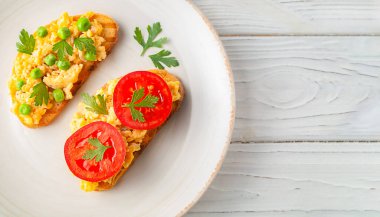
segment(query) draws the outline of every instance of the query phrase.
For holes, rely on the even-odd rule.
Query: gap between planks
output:
[[[264,215],[267,217],[285,217],[290,215],[295,216],[301,216],[306,215],[309,217],[327,217],[332,215],[342,217],[352,217],[363,216],[363,213],[367,217],[379,217],[379,210],[348,210],[350,209],[344,210],[321,209],[307,210],[298,210],[294,209],[292,210],[275,210],[253,211],[249,210],[235,211],[201,211],[191,212],[187,213],[186,217],[228,217],[232,215],[236,217],[261,217]]]
[[[256,140],[252,141],[231,141],[230,144],[236,143],[240,144],[244,144],[255,143],[255,144],[262,143],[273,143],[277,144],[286,143],[380,143],[380,140]]]
[[[254,34],[219,34],[219,37],[264,37],[379,37],[380,35],[380,34],[258,34],[252,33]]]

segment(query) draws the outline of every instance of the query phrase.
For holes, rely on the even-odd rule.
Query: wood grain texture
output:
[[[380,0],[374,0],[220,0],[194,0],[220,33],[231,62],[235,79],[237,106],[237,111],[233,141],[226,159],[220,172],[209,189],[197,204],[186,216],[191,217],[356,217],[380,217],[380,209],[378,205],[380,201],[380,111],[379,107],[380,97],[380,37]]]
[[[323,35],[380,35],[380,0],[286,0],[193,0],[211,21],[221,35]]]
[[[380,172],[380,143],[245,143],[233,143],[221,170],[209,189],[199,202],[191,211],[188,216],[271,216],[380,216]]]
[[[311,140],[315,141],[380,140],[380,79],[380,37],[224,37],[223,42],[230,59],[235,79],[237,106],[235,129],[233,136],[233,141],[298,141]]]

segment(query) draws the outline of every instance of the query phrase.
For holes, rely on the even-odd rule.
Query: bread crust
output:
[[[151,140],[152,140],[159,130],[159,129],[165,125],[165,122],[164,124],[157,128],[156,129],[148,130],[146,134],[143,139],[143,141],[141,145],[141,149],[138,151],[133,153],[134,157],[131,163],[127,168],[123,167],[122,168],[118,173],[111,183],[105,182],[99,182],[99,184],[95,190],[96,191],[100,191],[109,190],[114,187],[119,180],[126,172],[134,162],[137,158],[144,150],[149,144]],[[173,103],[171,113],[168,119],[179,109],[182,103],[184,98],[185,92],[184,88],[181,82],[180,82],[179,91],[181,98]],[[165,71],[161,70],[160,71],[160,72],[164,72],[166,74],[161,74],[161,76],[165,76],[167,80],[174,81],[181,81],[175,76]],[[153,70],[148,70],[151,71]]]
[[[102,36],[105,40],[105,44],[104,44],[107,55],[108,56],[111,52],[114,46],[118,40],[118,35],[119,27],[117,23],[110,17],[103,14],[96,13],[89,19],[91,20],[96,19],[103,27],[103,31]],[[49,125],[62,111],[67,104],[68,104],[70,100],[66,100],[60,103],[54,102],[52,108],[47,110],[45,114],[42,117],[38,124],[34,124],[30,125],[23,122],[24,125],[30,128],[36,128]],[[74,95],[86,80],[87,80],[91,73],[97,66],[99,62],[98,61],[92,62],[88,61],[83,63],[83,67],[78,77],[78,81],[76,82],[71,90],[73,95]],[[82,15],[73,16],[73,20],[78,20]]]

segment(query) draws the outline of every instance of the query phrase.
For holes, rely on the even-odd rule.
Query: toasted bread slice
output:
[[[109,54],[114,46],[118,40],[118,27],[117,23],[113,19],[108,16],[101,14],[96,14],[90,19],[97,19],[102,26],[104,27],[102,36],[106,39],[105,45],[107,55]],[[59,103],[54,102],[53,107],[46,112],[40,121],[38,125],[26,126],[34,128],[49,125],[57,116],[63,109],[69,101],[65,100],[65,102]],[[73,96],[76,92],[87,79],[91,73],[96,67],[99,62],[97,61],[93,62],[87,61],[84,65],[78,77],[78,81],[74,85],[72,89]],[[78,16],[74,16],[74,20],[80,19],[80,15],[76,15]]]
[[[124,175],[131,165],[149,144],[150,142],[158,132],[159,128],[155,128],[157,129],[148,130],[141,144],[141,149],[138,151],[133,153],[134,157],[133,160],[128,167],[122,167],[122,168],[111,180],[111,182],[99,182],[99,184],[95,190],[96,191],[100,191],[109,190],[115,186],[119,179]],[[184,97],[184,88],[181,82],[179,88],[180,99],[176,101],[174,101],[172,105],[172,109],[170,116],[179,109],[183,101]],[[162,77],[164,77],[166,81],[179,81],[178,78],[171,74],[167,72],[162,70],[156,71],[157,70],[152,70],[152,72],[156,72],[157,73]],[[160,128],[164,126],[162,124],[162,126]]]
[[[138,139],[138,143],[137,141],[131,142],[139,146],[139,151],[129,152],[128,153],[125,159],[124,165],[118,173],[112,177],[106,180],[98,182],[95,187],[88,189],[82,185],[82,189],[86,191],[99,191],[108,190],[112,188],[118,181],[147,146],[154,137],[158,131],[163,125],[158,128],[150,130],[144,131],[143,137]],[[185,92],[182,84],[179,79],[165,70],[148,70],[163,78],[169,85],[173,96],[173,101],[172,108],[170,116],[179,109],[183,101]],[[85,115],[79,111],[76,115],[74,119],[77,118],[78,122],[85,125],[92,122],[102,120],[109,120],[113,118],[95,116],[96,118],[92,120],[89,120],[90,115]],[[115,124],[116,121],[108,122],[113,125],[120,131],[126,141],[130,138],[125,138],[123,132],[126,128],[124,126],[119,124],[120,123]],[[103,90],[102,94],[111,89],[109,83],[106,84],[100,89]],[[72,130],[75,131],[81,126],[76,125],[75,127],[72,126]],[[83,106],[79,105],[83,113],[88,111],[83,110]],[[109,110],[111,103],[106,104]],[[84,117],[86,123],[81,122],[83,117]],[[81,181],[87,184],[95,184],[93,183],[89,183],[85,181]],[[127,150],[130,144],[126,143]],[[142,131],[136,130],[130,130],[132,131],[140,132]],[[112,99],[107,99],[111,102],[112,102]],[[77,122],[73,120],[72,124]],[[117,84],[113,83],[112,85],[114,86]],[[134,132],[130,134],[134,135]]]
[[[105,48],[106,55],[108,56],[118,40],[118,34],[119,28],[117,23],[109,16],[97,13],[95,13],[88,19],[91,21],[95,20],[103,26],[103,30],[100,36],[106,40],[102,44]],[[70,100],[65,100],[59,104],[53,100],[52,105],[42,116],[38,123],[34,123],[26,122],[24,118],[21,117],[22,115],[15,112],[16,114],[24,125],[31,128],[36,128],[48,125],[57,117]],[[76,92],[87,79],[91,73],[101,61],[82,61],[83,66],[78,76],[78,80],[72,85],[74,86],[70,89],[73,96]],[[72,17],[73,21],[77,21],[82,15],[77,15]],[[11,91],[11,95],[16,93],[15,91]],[[13,101],[14,100],[15,96],[12,96]],[[23,55],[19,53],[18,55]]]

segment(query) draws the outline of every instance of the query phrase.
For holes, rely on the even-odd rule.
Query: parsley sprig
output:
[[[86,52],[94,54],[96,53],[96,47],[94,46],[94,42],[91,38],[85,37],[80,37],[82,38],[78,38],[74,39],[74,43],[75,47],[79,49],[81,51],[86,50]]]
[[[60,60],[64,60],[65,58],[65,54],[72,55],[73,53],[73,49],[71,45],[65,40],[62,40],[53,45],[53,51],[57,52],[58,59]]]
[[[162,32],[161,24],[158,22],[152,24],[152,26],[148,25],[147,30],[149,35],[147,41],[145,41],[141,31],[139,27],[136,27],[135,29],[135,33],[134,37],[137,42],[143,47],[141,54],[142,57],[148,49],[152,47],[162,48],[163,44],[167,43],[168,39],[169,38],[165,37],[159,39],[155,41],[156,37]]]
[[[161,50],[161,51],[155,54],[149,56],[156,67],[160,69],[164,69],[164,66],[161,64],[163,64],[170,68],[170,67],[174,67],[179,66],[179,63],[175,57],[169,57],[171,54],[171,52],[167,50]]]
[[[131,102],[123,104],[122,107],[126,107],[130,109],[132,118],[135,121],[141,122],[145,122],[145,120],[144,116],[142,112],[136,109],[137,108],[143,108],[141,107],[150,108],[154,108],[156,103],[158,102],[159,98],[150,94],[150,93],[145,96],[146,97],[139,102],[138,102],[144,95],[145,88],[141,88],[139,89],[134,91],[133,93]]]
[[[111,146],[106,146],[101,143],[97,138],[89,138],[88,141],[92,146],[96,147],[96,149],[91,149],[86,151],[84,155],[83,154],[82,159],[87,160],[91,160],[95,158],[95,161],[98,162],[102,160],[104,156],[105,151],[109,148],[111,148]]]
[[[49,98],[49,94],[47,86],[42,82],[40,82],[33,87],[33,91],[29,98],[31,98],[35,97],[35,103],[34,101],[35,106],[40,106],[44,103],[46,105],[48,104]]]
[[[57,52],[58,59],[60,60],[64,60],[66,54],[71,56],[72,54],[73,56],[73,48],[66,40],[62,40],[53,45],[53,51]],[[86,52],[94,54],[96,54],[96,47],[94,46],[94,42],[91,38],[83,37],[81,38],[75,38],[74,41],[74,46],[80,50],[81,51],[86,50]]]
[[[25,53],[31,55],[34,50],[35,44],[35,40],[32,34],[30,34],[24,29],[22,29],[19,36],[20,42],[18,42],[16,43],[17,51],[23,53]]]
[[[162,48],[164,44],[168,42],[168,38],[167,37],[163,37],[157,40],[156,39],[158,35],[162,32],[161,23],[157,22],[150,25],[149,24],[147,28],[148,34],[148,39],[145,41],[144,37],[139,27],[136,27],[135,30],[134,39],[141,45],[143,49],[141,53],[142,57],[148,49],[154,47],[158,48]],[[164,64],[168,67],[174,67],[179,66],[179,64],[178,60],[174,57],[169,57],[171,54],[171,52],[167,50],[162,50],[157,53],[149,56],[151,60],[156,67],[160,69],[165,69]]]
[[[88,106],[84,108],[88,109],[87,110],[98,114],[102,114],[107,115],[108,113],[107,107],[106,105],[106,101],[104,97],[104,95],[101,95],[99,94],[95,96],[91,96],[87,93],[83,93],[81,94],[83,101],[83,103]],[[99,105],[98,103],[99,101]]]

